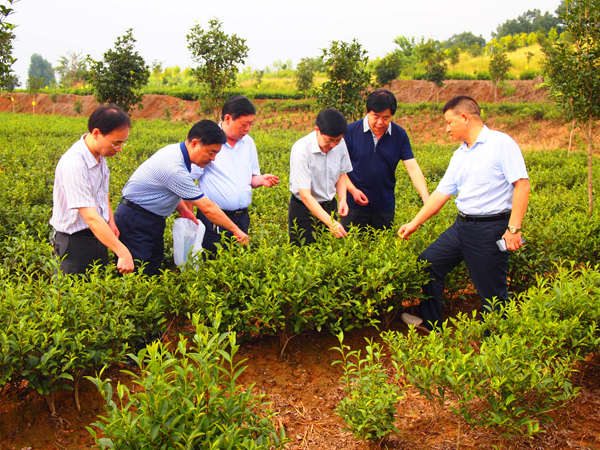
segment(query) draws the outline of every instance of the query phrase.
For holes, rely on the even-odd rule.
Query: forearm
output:
[[[312,195],[309,190],[305,190],[301,189],[300,192],[301,200],[311,213],[317,217],[321,221],[330,227],[334,224],[331,217],[316,200]]]
[[[335,187],[336,187],[336,191],[338,198],[339,203],[346,202],[347,194],[347,184],[349,181],[347,174],[342,174],[338,180]]]
[[[342,175],[345,177],[346,187],[347,191],[351,193],[350,194],[354,196],[357,189],[353,183],[352,182],[350,178],[347,174]]]
[[[418,228],[432,216],[436,214],[445,204],[451,197],[438,191],[434,191],[429,197],[425,204],[411,222]]]
[[[404,162],[406,168],[409,176],[415,188],[421,197],[424,203],[428,201],[429,195],[427,184],[422,171],[415,159],[413,159]]]
[[[520,179],[514,183],[513,202],[513,206],[511,216],[509,220],[509,225],[520,229],[528,205],[530,189],[530,183],[528,179]]]
[[[95,208],[82,208],[79,210],[86,223],[99,241],[115,253],[120,259],[130,255],[129,251],[115,235],[108,224],[97,212]]]
[[[189,210],[193,212],[193,206],[192,202],[188,201],[186,201],[182,199],[178,205],[177,205],[176,209],[179,214],[182,215],[185,213],[185,209]]]
[[[251,181],[251,187],[254,189],[260,187],[261,185],[260,180],[261,182],[261,175],[253,175]]]
[[[240,228],[213,202],[209,199],[205,197],[192,202],[206,217],[211,222],[218,226],[226,229],[230,231],[236,236],[244,234]]]

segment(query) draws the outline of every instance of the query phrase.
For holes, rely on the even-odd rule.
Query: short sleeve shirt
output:
[[[352,172],[352,166],[344,140],[325,155],[321,150],[317,141],[316,131],[313,132],[297,141],[292,148],[290,158],[290,191],[296,198],[300,199],[299,189],[310,189],[313,196],[318,202],[326,202],[332,200],[337,192],[335,186],[341,175]]]
[[[191,164],[185,143],[169,145],[159,150],[141,165],[137,169],[126,184],[122,191],[123,197],[141,207],[160,216],[167,217],[171,215],[181,200],[195,200],[202,198],[204,194],[195,183],[191,175]]]
[[[256,147],[252,138],[246,135],[232,147],[228,143],[224,144],[213,162],[209,163],[204,169],[192,164],[192,176],[199,180],[199,186],[209,199],[216,203],[221,209],[229,211],[246,208],[251,204],[252,194],[251,180],[254,175],[260,175],[260,170]]]
[[[484,126],[475,143],[470,149],[465,142],[455,151],[448,168],[436,190],[447,195],[458,195],[455,201],[458,208],[462,213],[472,215],[489,215],[511,210],[514,187],[513,183],[520,179],[528,179],[528,175],[523,157],[519,146],[510,136],[498,131],[493,131]]]
[[[107,166],[105,158],[101,156],[96,160],[87,146],[84,139],[86,135],[83,135],[80,140],[73,144],[69,150],[62,155],[56,167],[53,195],[53,211],[50,223],[57,231],[70,234],[89,228],[87,224],[79,212],[77,208],[93,207],[102,218],[108,222],[109,218],[109,212],[108,193],[110,172]]]

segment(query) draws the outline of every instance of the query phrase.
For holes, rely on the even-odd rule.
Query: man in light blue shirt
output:
[[[426,269],[432,280],[422,288],[428,298],[419,305],[420,317],[404,313],[401,320],[426,333],[442,323],[441,299],[446,275],[464,259],[475,287],[482,300],[481,313],[486,312],[492,298],[502,301],[508,300],[507,279],[509,252],[501,250],[497,242],[503,240],[508,251],[514,251],[522,247],[521,225],[528,204],[530,185],[526,168],[519,146],[507,134],[490,130],[483,124],[478,103],[468,96],[458,96],[447,102],[443,109],[447,133],[462,144],[453,156],[446,173],[437,188],[414,219],[400,228],[398,234],[404,240],[429,218],[442,208],[452,195],[458,195],[455,201],[459,211],[456,221],[433,243],[418,258],[431,263]]]
[[[192,175],[199,180],[199,185],[208,198],[212,200],[244,233],[248,233],[250,221],[248,211],[252,197],[252,189],[262,186],[271,187],[279,183],[279,178],[270,174],[261,175],[257,154],[257,150],[252,138],[247,134],[252,126],[256,112],[254,105],[245,97],[237,95],[229,98],[223,107],[221,127],[227,136],[227,140],[214,162],[210,164],[203,169],[193,166]],[[226,236],[231,237],[231,233],[212,222],[199,210],[196,216],[207,226],[202,247],[209,252],[209,256],[214,258],[216,251],[215,244],[221,241],[221,232],[226,231]]]

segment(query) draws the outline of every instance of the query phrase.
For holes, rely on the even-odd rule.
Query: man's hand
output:
[[[418,226],[412,222],[409,222],[409,223],[402,225],[398,231],[398,236],[403,239],[408,240],[408,237],[418,229]]]
[[[342,224],[337,221],[334,220],[332,224],[333,225],[329,225],[329,228],[334,237],[339,238],[346,237],[347,233]]]
[[[516,233],[510,233],[510,231],[506,230],[503,236],[502,236],[506,243],[507,250],[511,251],[515,251],[519,249],[519,248],[523,246],[522,241],[522,237],[520,232]]]
[[[133,272],[134,268],[134,265],[132,257],[130,253],[129,252],[123,257],[119,257],[117,261],[117,269],[118,269],[120,273],[124,274],[125,273],[129,273]]]
[[[182,218],[188,219],[193,221],[194,223],[198,225],[199,223],[194,214],[192,210],[191,210],[181,203],[177,206],[177,210]]]
[[[363,206],[367,205],[369,202],[369,200],[365,194],[360,190],[359,189],[355,189],[351,194],[352,194],[355,201],[358,205]]]
[[[119,238],[120,233],[114,221],[114,219],[112,215],[108,222],[109,227],[116,237]]]
[[[343,200],[339,202],[338,207],[338,212],[341,217],[344,217],[348,215],[349,209],[347,202],[344,200]]]
[[[248,245],[249,241],[249,237],[247,234],[240,230],[239,232],[233,233],[236,238],[237,242],[238,242],[244,245],[244,246]]]
[[[260,186],[271,187],[276,185],[279,184],[280,178],[271,174],[264,174],[260,176],[257,176],[256,181],[256,187]]]

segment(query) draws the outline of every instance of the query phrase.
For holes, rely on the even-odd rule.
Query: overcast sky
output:
[[[398,36],[422,36],[445,40],[454,34],[469,31],[488,40],[499,24],[516,17],[530,9],[555,12],[560,0],[503,0],[497,1],[455,0],[347,0],[343,2],[331,0],[303,0],[292,2],[281,0],[226,0],[222,1],[164,0],[20,0],[13,5],[16,11],[7,21],[17,24],[13,55],[19,59],[13,67],[24,88],[31,54],[39,53],[56,67],[59,56],[71,51],[90,55],[98,60],[128,28],[133,28],[133,36],[137,39],[136,48],[149,65],[155,60],[162,62],[164,67],[177,65],[182,68],[194,66],[187,48],[186,36],[197,21],[206,29],[208,20],[215,17],[222,21],[224,32],[244,38],[250,49],[245,65],[261,69],[277,60],[292,60],[296,65],[303,56],[316,57],[332,40],[350,41],[356,37],[372,59],[383,56],[395,47],[393,40]]]

